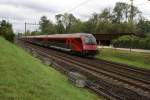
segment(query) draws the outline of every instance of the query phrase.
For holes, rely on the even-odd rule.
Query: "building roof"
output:
[[[101,33],[103,34],[92,34],[95,36],[96,40],[111,40],[119,37],[125,35],[132,35],[134,33],[115,33],[107,34]]]

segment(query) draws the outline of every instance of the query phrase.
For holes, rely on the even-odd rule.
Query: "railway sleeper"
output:
[[[84,81],[86,81],[86,77],[83,75],[76,72],[69,72],[68,77],[69,75],[69,81],[75,85],[75,86],[80,87],[85,87],[86,86],[86,82]]]

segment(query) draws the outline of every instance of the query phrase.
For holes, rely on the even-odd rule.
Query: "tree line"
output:
[[[150,32],[150,21],[149,21],[145,18],[142,15],[142,13],[137,7],[133,6],[132,16],[133,18],[133,22],[131,19],[131,7],[129,4],[121,2],[117,2],[114,8],[107,8],[103,9],[100,13],[93,13],[93,15],[86,21],[82,21],[74,16],[74,15],[69,13],[59,14],[55,16],[56,21],[55,25],[51,20],[48,20],[46,16],[42,16],[39,23],[40,25],[39,30],[40,28],[40,34],[52,34],[59,33],[57,34],[66,33],[70,33],[81,32],[97,34],[100,33],[140,33],[146,33]]]

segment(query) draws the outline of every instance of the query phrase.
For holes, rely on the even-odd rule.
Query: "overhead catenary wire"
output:
[[[10,19],[13,19],[16,20],[16,18],[13,17],[0,17],[0,22],[1,20],[5,20],[12,23],[11,24],[15,24],[16,25],[17,24],[18,25],[24,24],[24,22],[17,22],[17,21],[14,21]],[[37,22],[30,22],[29,24],[28,21],[25,21],[26,24],[28,24],[28,25],[39,25]],[[27,19],[34,19],[34,18],[27,18]],[[35,20],[37,20],[36,18]],[[24,18],[25,19],[25,18]],[[11,20],[11,21],[10,20]]]
[[[91,0],[85,0],[85,1],[81,3],[78,5],[77,5],[66,12],[70,12],[76,9],[89,2]]]
[[[150,3],[150,0],[148,0],[145,2],[136,4],[135,2],[134,5],[138,7],[141,6],[146,5],[146,4]],[[144,17],[146,14],[146,16],[150,16],[150,12],[149,14],[147,13],[143,13]],[[147,10],[148,12],[149,9],[143,9],[141,8],[142,13],[144,10]],[[144,6],[144,7],[145,7],[146,6]]]
[[[149,3],[149,1],[145,2],[136,4],[134,5],[140,6],[138,5],[143,5]]]
[[[0,20],[9,20],[7,21],[11,20],[16,23],[19,23],[15,20],[25,20],[23,21],[27,20],[26,21],[34,20],[38,20],[40,19],[30,18],[19,18],[15,17],[17,18],[13,17],[1,17],[0,15]]]
[[[68,10],[62,11],[57,13],[57,14],[62,13],[69,13],[78,8],[86,4],[92,0],[86,0],[82,2]]]

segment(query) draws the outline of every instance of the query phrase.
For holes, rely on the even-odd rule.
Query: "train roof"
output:
[[[44,35],[30,36],[25,36],[28,38],[46,38],[44,37],[51,38],[55,38],[55,37],[59,38],[63,38],[70,37],[71,39],[71,37],[75,38],[73,37],[79,38],[84,35],[92,35],[88,33],[70,33],[72,34],[69,33],[67,34],[56,34],[48,35]]]

